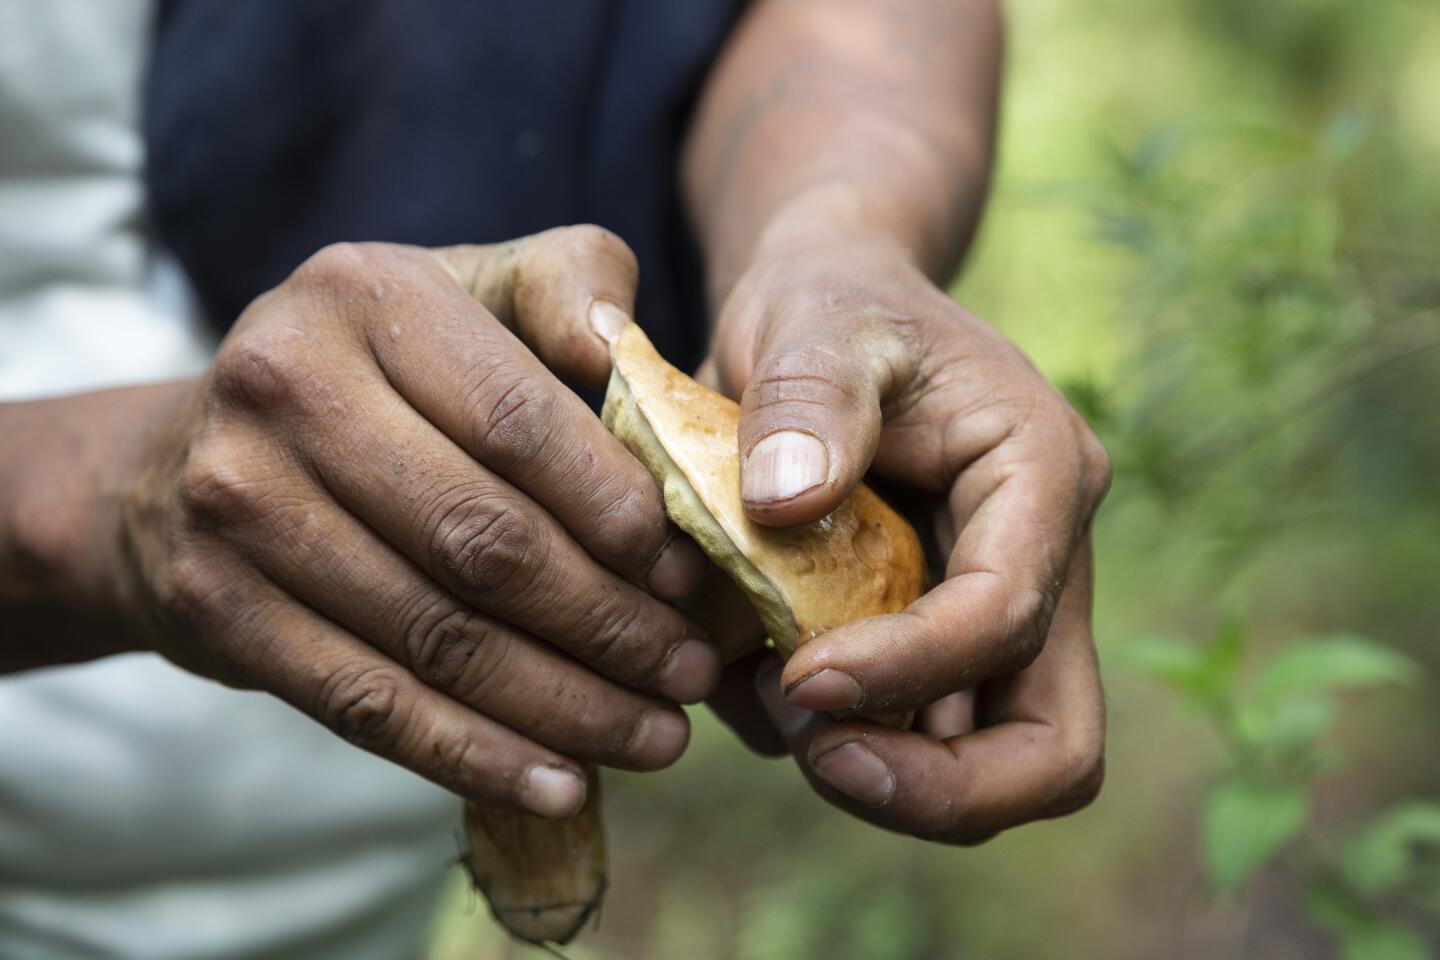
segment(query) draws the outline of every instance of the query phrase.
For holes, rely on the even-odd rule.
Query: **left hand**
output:
[[[1075,811],[1095,798],[1103,777],[1104,710],[1091,624],[1090,522],[1109,484],[1109,459],[1085,422],[1009,340],[956,304],[897,249],[883,243],[831,237],[793,241],[756,257],[725,298],[702,378],[741,402],[742,491],[748,515],[767,526],[808,522],[829,513],[869,471],[893,503],[915,519],[914,505],[925,508],[919,528],[945,558],[943,579],[905,611],[839,627],[801,647],[781,670],[773,655],[752,657],[732,666],[711,705],[762,753],[788,748],[821,796],[864,819],[915,836],[957,843],[977,843],[1013,825]],[[832,721],[828,710],[874,714],[921,710],[915,731],[899,731],[861,720]]]

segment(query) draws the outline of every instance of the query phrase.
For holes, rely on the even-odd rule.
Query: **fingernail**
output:
[[[799,431],[785,430],[768,435],[753,447],[746,460],[742,493],[744,500],[754,503],[768,503],[790,499],[824,482],[828,472],[828,455],[824,444],[816,437]]]
[[[824,754],[813,761],[813,769],[820,778],[839,791],[869,806],[880,806],[888,800],[895,786],[893,774],[881,758],[860,742],[851,741]]]
[[[848,710],[857,707],[863,698],[862,688],[854,678],[839,670],[826,668],[800,681],[785,691],[786,698],[790,703],[812,710]]]
[[[541,816],[549,818],[563,818],[571,816],[578,812],[584,802],[587,788],[583,780],[571,771],[557,768],[540,766],[532,768],[527,775],[520,799],[526,808]]]
[[[719,678],[720,664],[718,654],[709,644],[698,640],[687,640],[678,647],[664,666],[657,682],[657,690],[663,695],[680,703],[693,703],[702,700],[711,693]]]
[[[589,324],[596,334],[608,343],[614,343],[631,320],[626,311],[613,301],[597,297],[591,304],[588,316]]]
[[[689,740],[689,724],[683,714],[666,710],[653,710],[642,719],[630,741],[628,752],[631,762],[646,770],[658,769],[674,762],[683,752]]]
[[[686,537],[676,535],[668,542],[651,568],[647,577],[647,585],[655,595],[665,600],[676,601],[686,599],[697,589],[704,574],[705,557],[698,547]]]

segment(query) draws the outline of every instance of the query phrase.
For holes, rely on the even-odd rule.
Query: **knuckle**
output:
[[[293,279],[302,285],[321,289],[331,293],[350,293],[370,290],[376,270],[386,259],[387,246],[383,244],[340,242],[327,245],[309,257],[296,271]]]
[[[842,361],[823,350],[815,349],[800,350],[787,349],[766,358],[747,387],[745,398],[751,408],[759,409],[800,404],[843,410],[854,407],[858,401],[858,395],[851,382],[853,378]]]
[[[590,499],[591,533],[586,544],[598,556],[632,572],[638,573],[655,560],[666,541],[666,516],[659,492],[647,477],[647,482],[634,486],[627,485],[617,493],[605,488]]]
[[[1104,783],[1106,765],[1104,760],[1103,747],[1098,737],[1088,736],[1080,742],[1072,745],[1066,753],[1064,786],[1055,806],[1055,814],[1073,813],[1090,805],[1098,798]]]
[[[235,459],[201,446],[188,457],[180,477],[178,493],[181,506],[188,518],[198,526],[206,527],[242,521],[254,516],[258,502],[257,483],[249,478]]]
[[[344,739],[364,749],[375,749],[389,745],[397,739],[400,716],[400,681],[389,667],[347,667],[338,670],[326,680],[320,691],[317,712],[322,722]]]
[[[433,605],[417,617],[405,640],[406,655],[412,671],[429,685],[444,689],[451,688],[461,679],[477,649],[474,637],[475,613],[447,602]]]
[[[323,391],[319,375],[306,360],[300,337],[295,331],[272,327],[256,327],[230,338],[217,356],[212,371],[212,387],[219,397],[242,408],[265,412],[293,409],[310,410]]]
[[[634,641],[641,616],[640,607],[616,598],[600,605],[594,612],[593,621],[595,628],[579,642],[578,655],[588,662],[598,666],[614,668],[626,666],[637,654]],[[663,662],[664,652],[659,649],[649,672],[659,668]]]
[[[432,777],[442,786],[456,793],[461,793],[470,785],[471,779],[469,771],[473,769],[473,765],[469,762],[471,753],[475,746],[475,741],[468,737],[440,737],[431,746]]]
[[[484,462],[499,469],[516,469],[532,463],[542,456],[551,435],[550,428],[556,415],[557,395],[526,377],[513,382],[486,400],[480,400],[473,406],[482,411],[475,428],[474,448]]]
[[[187,548],[171,561],[155,581],[153,590],[162,618],[178,628],[194,628],[223,616],[233,606],[231,599],[237,589],[233,578],[195,548]]]
[[[599,259],[618,269],[626,276],[638,275],[638,261],[633,251],[625,241],[612,231],[594,224],[580,224],[560,228],[555,232],[555,237],[564,254],[570,257]]]
[[[1024,587],[1012,601],[1007,612],[1008,634],[1011,639],[1011,667],[1015,672],[1031,665],[1043,649],[1055,608],[1058,602],[1059,588],[1058,583],[1053,589],[1030,586]]]
[[[1105,772],[1105,765],[1103,757],[1096,757],[1085,771],[1084,776],[1077,779],[1072,795],[1072,803],[1069,808],[1069,812],[1075,812],[1092,804],[1099,796],[1103,787]]]
[[[436,527],[435,548],[441,569],[453,579],[483,593],[525,593],[543,563],[540,555],[542,541],[521,508],[492,497],[482,499],[473,497],[461,500]]]
[[[450,688],[456,695],[473,701],[483,697],[493,685],[506,676],[511,654],[515,649],[516,639],[512,634],[500,629],[476,629],[472,622],[471,654]]]

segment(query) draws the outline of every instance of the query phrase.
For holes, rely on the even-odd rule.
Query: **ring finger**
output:
[[[431,686],[545,746],[577,758],[611,766],[647,770],[666,766],[678,758],[688,741],[689,725],[683,711],[612,683],[535,637],[470,607],[442,589],[356,519],[314,489],[286,495],[283,507],[257,513],[233,540],[281,589],[376,647]]]

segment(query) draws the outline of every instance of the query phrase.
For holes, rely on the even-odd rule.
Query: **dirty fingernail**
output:
[[[894,790],[895,782],[890,769],[878,755],[860,743],[851,741],[822,755],[813,762],[814,772],[828,784],[843,793],[869,806],[880,806],[888,800]]]
[[[644,769],[658,769],[674,762],[682,754],[689,740],[689,723],[683,714],[668,710],[653,710],[642,719],[630,741],[628,754],[632,763]]]
[[[698,547],[686,537],[677,535],[668,542],[651,568],[647,577],[647,585],[656,596],[669,601],[685,600],[698,588],[704,573],[705,557]]]
[[[626,311],[613,301],[602,299],[597,299],[592,302],[588,316],[589,324],[596,334],[608,343],[612,343],[617,340],[625,328],[631,321]]]
[[[790,499],[824,482],[828,472],[828,455],[824,444],[816,437],[799,431],[785,430],[767,436],[754,446],[746,459],[742,492],[744,500],[754,503],[769,503]]]
[[[863,692],[857,681],[847,673],[831,668],[825,668],[787,689],[785,696],[790,703],[812,710],[848,710],[857,707],[862,700]]]
[[[535,767],[527,774],[521,797],[522,804],[533,813],[550,818],[562,818],[574,815],[583,805],[586,793],[586,786],[582,779],[571,771],[549,767]]]
[[[720,664],[718,654],[709,644],[698,640],[687,640],[671,656],[663,668],[656,685],[661,694],[680,703],[693,703],[702,700],[711,693],[719,678]]]

